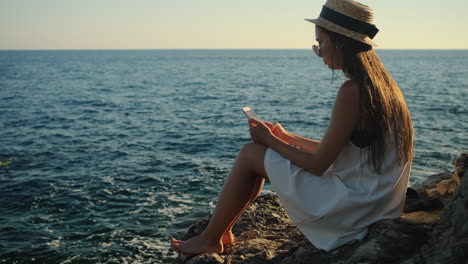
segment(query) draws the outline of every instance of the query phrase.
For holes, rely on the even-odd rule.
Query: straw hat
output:
[[[372,46],[376,46],[372,39],[377,33],[379,31],[373,23],[374,12],[370,7],[351,0],[327,0],[321,11],[320,16],[316,19],[304,19],[326,29],[346,36]]]

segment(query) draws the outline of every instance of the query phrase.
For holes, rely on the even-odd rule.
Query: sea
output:
[[[0,263],[169,263],[177,255],[169,249],[169,238],[182,236],[190,225],[200,218],[207,216],[214,207],[220,189],[240,148],[250,140],[247,121],[241,110],[245,106],[251,106],[263,119],[281,123],[288,131],[319,140],[325,132],[336,91],[344,79],[340,72],[333,72],[310,50],[40,50],[36,51],[0,51]],[[468,50],[376,50],[379,56],[403,91],[410,109],[415,129],[415,152],[410,184],[421,183],[431,175],[454,170],[450,162],[468,149]],[[268,183],[264,192],[275,192]]]

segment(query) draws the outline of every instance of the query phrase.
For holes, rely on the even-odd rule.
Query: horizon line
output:
[[[0,49],[0,51],[158,51],[195,50],[205,51],[212,50],[226,51],[245,50],[312,50],[309,48],[120,48],[97,48],[69,49],[65,48],[53,49],[44,49],[38,48],[40,49]],[[468,50],[468,48],[373,48],[376,50],[428,50],[438,50],[442,51],[443,50],[447,51],[454,50],[460,50],[458,51]]]

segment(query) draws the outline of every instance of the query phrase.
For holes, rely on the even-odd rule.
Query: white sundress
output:
[[[315,247],[328,251],[332,250],[353,240],[362,240],[367,234],[369,225],[383,219],[399,218],[404,206],[406,189],[408,185],[411,163],[399,164],[394,145],[388,143],[380,174],[376,174],[369,166],[365,149],[361,149],[353,145],[349,139],[335,161],[322,176],[317,176],[300,168],[271,148],[267,150],[264,161],[266,172],[286,212],[299,229]]]

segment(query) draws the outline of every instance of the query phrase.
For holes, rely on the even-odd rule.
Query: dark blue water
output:
[[[332,74],[310,50],[175,50],[171,51],[0,51],[0,161],[13,160],[9,166],[0,167],[0,263],[166,263],[173,254],[168,251],[168,239],[183,232],[194,219],[204,216],[212,208],[218,192],[238,150],[249,138],[246,121],[240,109],[247,105],[252,106],[264,119],[281,122],[290,131],[319,140],[326,128],[333,100],[342,77],[331,83]],[[405,94],[412,114],[416,131],[416,149],[411,182],[420,182],[430,175],[453,169],[449,162],[468,147],[467,105],[468,91],[468,51],[379,51],[377,51]]]

